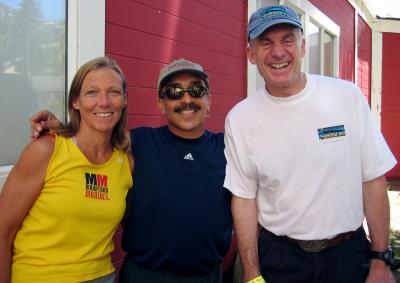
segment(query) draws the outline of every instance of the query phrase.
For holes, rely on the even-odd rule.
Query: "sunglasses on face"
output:
[[[188,92],[191,97],[194,98],[200,98],[208,94],[208,89],[205,87],[201,85],[194,85],[187,88],[186,89],[179,87],[169,87],[162,93],[160,97],[163,98],[167,98],[170,100],[177,100],[183,97],[185,92]]]

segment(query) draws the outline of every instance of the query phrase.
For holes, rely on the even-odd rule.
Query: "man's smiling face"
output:
[[[192,98],[189,93],[185,92],[183,96],[176,100],[171,100],[166,97],[160,98],[158,100],[158,104],[163,114],[165,114],[168,122],[168,127],[171,132],[178,136],[191,139],[199,137],[204,133],[204,125],[205,119],[209,112],[211,99],[209,94],[199,98]],[[199,85],[206,87],[204,81],[199,77],[193,74],[187,73],[182,73],[176,75],[166,82],[164,86],[160,90],[162,95],[168,87],[177,87],[186,89],[192,86]]]
[[[294,95],[304,87],[304,83],[301,68],[301,60],[305,53],[304,41],[299,28],[288,24],[279,24],[268,29],[256,39],[252,40],[247,50],[249,60],[254,64],[256,64],[259,71],[265,81],[267,89],[271,95],[280,96],[287,96]]]

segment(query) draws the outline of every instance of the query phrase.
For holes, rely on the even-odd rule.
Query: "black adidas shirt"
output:
[[[132,147],[134,159],[134,185],[128,200],[129,209],[126,216],[122,242],[123,249],[127,252],[130,259],[142,266],[152,269],[162,269],[181,274],[200,274],[209,272],[220,265],[229,246],[232,232],[232,222],[230,210],[230,192],[223,188],[226,161],[224,154],[224,142],[222,133],[217,134],[206,131],[201,137],[193,140],[184,139],[176,136],[169,131],[166,125],[159,128],[139,128],[131,130]]]

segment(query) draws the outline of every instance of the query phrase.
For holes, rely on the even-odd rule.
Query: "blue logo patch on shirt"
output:
[[[324,140],[336,138],[345,136],[346,134],[345,130],[344,125],[339,125],[335,126],[317,129],[318,133],[319,140]]]

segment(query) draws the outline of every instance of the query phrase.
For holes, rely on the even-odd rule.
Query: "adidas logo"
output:
[[[184,158],[186,160],[194,160],[193,155],[192,157],[191,153],[189,153],[185,155]]]

